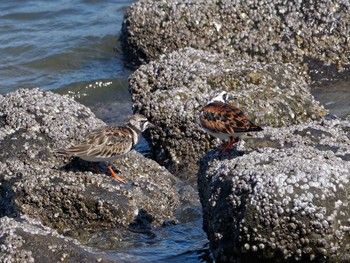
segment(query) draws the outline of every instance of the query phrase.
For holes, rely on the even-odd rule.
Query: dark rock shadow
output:
[[[203,162],[207,162],[215,160],[227,160],[232,159],[245,154],[245,152],[243,151],[239,151],[238,152],[237,147],[235,144],[231,150],[223,154],[220,154],[220,150],[216,149],[215,150],[211,150],[205,153],[200,160],[200,164]]]
[[[59,170],[69,172],[91,172],[99,174],[104,174],[110,177],[110,173],[108,169],[106,164],[103,162],[92,162],[86,161],[78,157],[73,157],[69,162],[58,168]],[[121,171],[117,169],[113,164],[112,166],[113,170],[118,174],[122,173],[121,172]],[[94,168],[94,163],[98,171],[98,173]]]
[[[13,190],[13,185],[17,179],[13,178],[9,180],[4,180],[0,175],[0,217],[6,216],[9,217],[13,217],[13,218],[17,216],[14,199],[15,199],[15,194]]]
[[[141,209],[136,216],[133,221],[129,223],[128,230],[132,232],[148,235],[147,236],[152,239],[156,238],[156,234],[152,231],[152,222],[154,221],[154,217],[145,210]]]

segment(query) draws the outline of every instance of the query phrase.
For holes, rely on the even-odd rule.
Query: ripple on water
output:
[[[123,19],[124,9],[135,1],[129,0],[122,1],[116,0],[83,1],[73,2],[65,0],[51,1],[38,0],[34,2],[0,1],[0,32],[1,36],[0,51],[2,62],[0,66],[0,94],[6,93],[21,88],[39,87],[43,89],[54,89],[82,81],[91,81],[97,79],[117,78],[126,73],[122,63],[118,46],[118,37]]]
[[[350,116],[350,75],[347,80],[343,80],[335,82],[329,82],[325,84],[312,87],[311,91],[314,96],[316,100],[320,101],[325,107],[325,108],[329,110],[331,114],[335,115],[341,118],[345,118]]]
[[[68,95],[91,109],[97,117],[101,119],[109,125],[122,124],[126,121],[128,116],[132,113],[132,107],[130,95],[128,91],[128,86],[127,77],[124,77],[116,79],[110,79],[96,80],[89,82],[82,82],[74,83],[54,91],[62,95]]]
[[[194,263],[201,262],[215,262],[209,250],[209,245],[204,232],[202,230],[202,220],[193,221],[172,226],[169,226],[142,233],[137,233],[126,230],[110,229],[97,233],[90,232],[90,236],[86,237],[85,244],[99,250],[105,251],[108,257],[112,260],[118,259],[118,262],[186,262]]]

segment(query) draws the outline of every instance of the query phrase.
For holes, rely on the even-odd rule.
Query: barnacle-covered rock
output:
[[[81,244],[72,238],[60,234],[56,231],[50,228],[45,226],[39,221],[24,215],[17,218],[13,218],[5,216],[0,218],[0,261],[3,262],[64,262],[101,262],[116,262],[105,253],[99,252],[94,252],[88,247]]]
[[[251,144],[223,156],[219,157],[216,151],[209,152],[202,160],[198,176],[198,187],[204,214],[204,229],[207,233],[216,262],[236,262],[237,258],[241,262],[349,262],[350,248],[349,243],[350,231],[349,216],[350,210],[348,198],[350,189],[350,121],[333,120],[292,126],[287,128],[267,128],[262,132],[254,135]]]
[[[170,0],[166,1],[142,0],[133,4],[126,13],[122,29],[122,45],[125,51],[125,55],[138,63],[151,61],[164,54],[186,47],[215,51],[228,54],[234,53],[243,58],[250,58],[257,61],[276,62],[290,62],[296,65],[301,73],[305,68],[304,61],[321,61],[326,65],[332,65],[334,70],[349,66],[350,48],[349,36],[350,20],[350,5],[348,0],[332,0],[310,1],[291,0],[263,1],[203,0]]]

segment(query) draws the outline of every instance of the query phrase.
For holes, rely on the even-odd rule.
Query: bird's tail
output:
[[[253,125],[255,126],[251,126],[249,129],[249,131],[263,131],[263,128],[259,127],[261,126]]]
[[[73,154],[71,152],[66,149],[60,148],[62,149],[57,149],[54,151],[58,154],[63,155],[70,156]]]

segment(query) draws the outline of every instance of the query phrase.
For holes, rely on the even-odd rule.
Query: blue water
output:
[[[198,225],[201,225],[201,220],[184,223],[176,226],[168,227],[162,229],[158,229],[152,232],[156,235],[151,237],[144,236],[142,240],[138,239],[134,242],[134,246],[116,254],[117,258],[125,262],[164,262],[168,263],[195,262],[214,262],[213,258],[209,250],[209,245],[207,240],[203,239],[202,235],[198,230]],[[112,255],[116,252],[113,252],[108,255]]]
[[[118,41],[125,8],[135,1],[105,0],[86,0],[74,1],[66,0],[46,1],[42,0],[32,1],[0,1],[0,94],[8,93],[17,89],[38,87],[45,90],[53,90],[61,94],[68,94],[78,101],[91,108],[95,114],[109,124],[122,123],[131,112],[131,104],[127,81],[130,71],[123,66],[122,57]],[[107,248],[100,245],[112,239],[117,229],[110,229],[97,241],[92,238],[96,233],[92,234],[91,240],[85,243],[94,249],[105,251],[111,259],[124,262],[212,262],[208,247],[208,241],[203,231],[200,217],[197,216],[177,225],[153,230],[154,235],[150,237],[141,234],[127,233],[128,240],[114,244]],[[142,153],[147,148],[147,144],[144,140],[137,148]]]
[[[97,248],[101,250],[100,246],[104,247],[104,251],[108,259],[118,259],[118,262],[164,262],[168,263],[185,262],[214,262],[213,258],[209,250],[209,245],[207,240],[203,238],[202,234],[198,229],[201,224],[201,220],[196,220],[185,222],[178,225],[165,227],[152,230],[148,233],[141,233],[117,231],[111,229],[102,232],[102,236],[96,235],[88,241],[88,244],[95,244]],[[113,249],[113,246],[117,246],[119,249]]]
[[[130,5],[133,1],[70,1],[60,0],[58,1],[1,1],[0,6],[0,52],[2,60],[0,67],[0,93],[5,93],[19,88],[39,87],[43,89],[54,89],[67,86],[78,82],[123,77],[129,73],[124,69],[120,60],[117,37],[122,23],[124,8]]]

